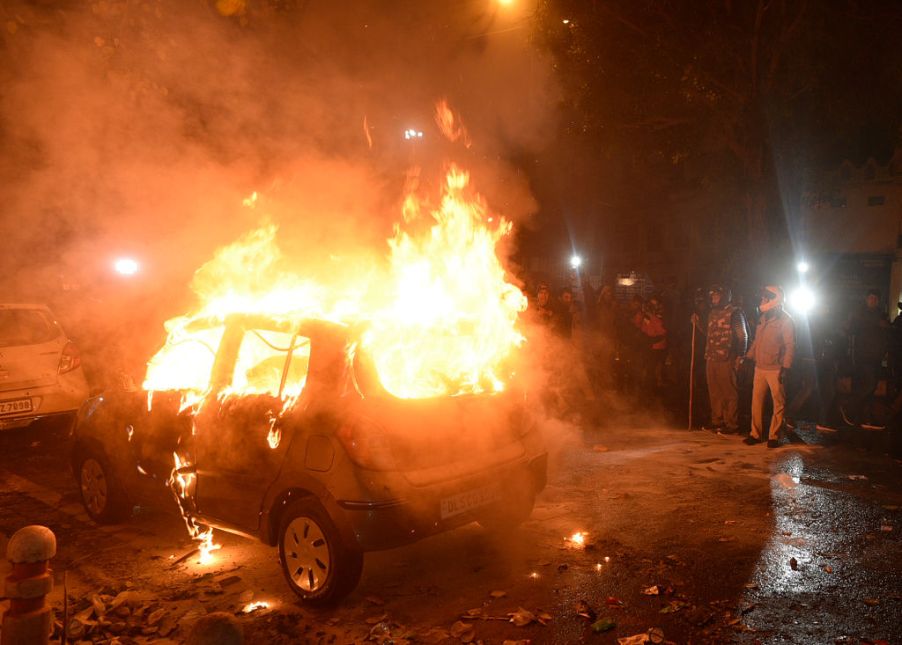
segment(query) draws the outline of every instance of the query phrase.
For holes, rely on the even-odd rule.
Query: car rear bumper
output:
[[[0,430],[25,426],[39,418],[76,412],[88,396],[89,392],[88,387],[83,375],[79,373],[62,375],[57,384],[46,386],[28,388],[17,390],[0,390],[0,402],[22,401],[27,400],[31,402],[31,409],[15,413],[0,416]]]
[[[526,476],[526,485],[531,485],[537,494],[546,485],[547,454],[543,454],[502,471],[493,471],[491,475],[460,482],[453,487],[429,487],[429,490],[412,491],[409,497],[378,501],[339,500],[338,502],[350,524],[359,548],[365,552],[393,548],[468,524],[476,519],[480,506],[449,516],[442,517],[442,500],[457,493],[479,490],[487,485],[516,482],[519,486]]]

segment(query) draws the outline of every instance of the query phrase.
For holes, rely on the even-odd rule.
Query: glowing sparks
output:
[[[572,535],[564,539],[573,547],[576,548],[581,548],[585,546],[586,538],[588,534],[581,531],[577,531]]]

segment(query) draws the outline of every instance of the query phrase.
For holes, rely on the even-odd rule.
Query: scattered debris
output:
[[[519,607],[516,611],[508,614],[510,622],[519,627],[525,626],[533,622],[537,621],[536,615],[521,607]]]
[[[659,585],[654,585],[643,590],[642,593],[644,595],[660,595],[661,591]]]
[[[597,616],[596,612],[592,608],[585,600],[578,600],[575,604],[575,610],[577,615],[593,622]]]
[[[659,613],[675,613],[691,605],[687,602],[679,600],[672,600],[665,606],[661,609]]]
[[[490,592],[489,596],[495,599],[499,599],[507,596],[507,592],[505,591],[498,590]]]
[[[616,627],[616,623],[613,619],[609,617],[605,617],[597,621],[591,625],[592,631],[596,633],[601,633],[609,631]]]
[[[858,480],[864,481],[868,480],[868,477],[864,475],[848,475],[848,479],[853,481]]]
[[[475,639],[475,629],[472,624],[465,623],[461,621],[457,621],[450,627],[450,635],[455,638],[465,643],[472,643]]]
[[[216,581],[220,587],[224,588],[232,585],[237,583],[241,581],[240,577],[236,575],[225,575],[227,576],[216,579]]]
[[[793,571],[797,571],[798,569],[798,562],[795,557],[791,558],[790,557],[789,563],[790,567]]]
[[[880,604],[880,600],[876,598],[865,598],[863,601],[866,605],[871,606],[876,606]]]
[[[624,607],[624,602],[618,598],[612,596],[608,596],[606,600],[607,606],[612,607]]]
[[[213,612],[198,619],[189,633],[185,643],[189,645],[243,645],[243,633],[242,626],[234,616],[225,612]]]
[[[832,566],[828,565],[824,565],[822,568],[824,572],[829,574],[833,573],[833,569]]]
[[[892,532],[894,528],[890,525],[881,525],[881,531],[884,532]]]

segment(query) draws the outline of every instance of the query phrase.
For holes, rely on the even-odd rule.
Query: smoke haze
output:
[[[384,255],[392,223],[400,219],[400,203],[408,168],[419,167],[419,188],[432,191],[449,159],[473,171],[473,187],[485,195],[492,209],[520,222],[536,209],[524,175],[505,160],[542,147],[552,132],[557,95],[548,63],[529,42],[527,2],[509,14],[490,0],[433,2],[315,2],[219,0],[97,1],[11,0],[0,9],[0,83],[0,193],[2,197],[0,283],[9,300],[57,302],[63,296],[101,310],[109,321],[153,326],[154,342],[161,338],[159,322],[188,308],[190,275],[219,248],[266,221],[279,225],[279,242],[301,270],[323,258],[361,249]],[[443,97],[462,116],[474,144],[469,148],[443,140],[433,118],[434,104]],[[136,256],[143,272],[127,285],[108,269],[115,256]],[[404,141],[402,134],[408,126],[425,132],[421,142]],[[93,311],[60,315],[83,323],[98,314]],[[254,190],[261,196],[254,209],[241,204]]]

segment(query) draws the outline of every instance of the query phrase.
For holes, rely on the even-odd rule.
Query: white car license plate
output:
[[[29,397],[22,399],[0,401],[0,416],[25,412],[32,411],[32,401]]]
[[[491,503],[500,499],[500,488],[496,483],[486,486],[461,493],[445,498],[441,499],[441,518],[445,519]]]

